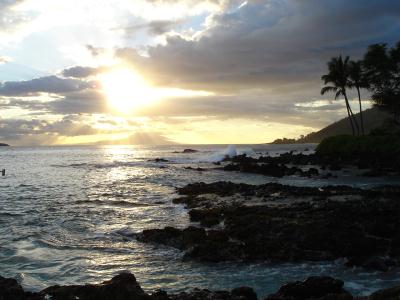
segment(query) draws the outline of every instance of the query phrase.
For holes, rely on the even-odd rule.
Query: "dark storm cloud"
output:
[[[330,57],[341,53],[359,56],[368,44],[376,42],[393,42],[399,38],[397,33],[400,28],[400,2],[384,0],[359,0],[351,1],[337,0],[333,1],[307,0],[302,1],[288,0],[272,1],[252,1],[238,9],[213,16],[212,25],[199,40],[186,40],[179,36],[169,37],[166,44],[148,48],[149,57],[139,57],[135,49],[127,48],[118,50],[117,55],[124,58],[160,84],[178,85],[184,87],[210,89],[240,89],[308,83],[310,88],[319,89],[319,79],[325,68],[325,63]]]
[[[36,94],[41,93],[49,93],[58,94],[63,93],[74,92],[97,87],[96,86],[96,82],[91,82],[83,81],[75,79],[66,79],[58,77],[53,75],[54,76],[41,77],[30,80],[24,81],[8,81],[0,84],[0,96],[27,96]]]

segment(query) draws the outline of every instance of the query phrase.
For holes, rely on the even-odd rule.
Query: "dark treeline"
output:
[[[353,135],[360,135],[365,133],[360,90],[365,89],[369,91],[375,106],[388,111],[393,115],[393,120],[396,125],[400,125],[400,41],[392,49],[385,44],[374,44],[369,46],[361,61],[352,61],[349,56],[343,58],[342,55],[332,58],[327,64],[329,72],[321,77],[325,85],[321,90],[322,95],[328,92],[335,92],[335,100],[343,95]],[[360,119],[357,119],[350,104],[347,93],[349,89],[356,89],[359,102]]]

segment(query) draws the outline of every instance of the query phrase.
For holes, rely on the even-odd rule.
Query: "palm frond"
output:
[[[340,96],[344,94],[342,89],[340,89],[336,92],[335,96],[335,100],[339,98]]]
[[[325,95],[323,94],[330,92],[335,92],[337,91],[337,87],[331,86],[326,86],[322,88],[321,91],[321,95]]]

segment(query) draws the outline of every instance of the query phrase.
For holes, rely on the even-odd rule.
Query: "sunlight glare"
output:
[[[113,107],[119,111],[126,112],[152,101],[154,98],[151,88],[147,82],[138,74],[128,69],[117,69],[110,72],[100,75],[100,81],[108,100]]]
[[[99,78],[104,92],[112,108],[121,113],[125,114],[130,113],[139,108],[147,105],[152,104],[156,101],[164,99],[168,99],[189,97],[205,97],[214,95],[214,93],[200,90],[192,90],[176,88],[169,88],[152,86],[142,77],[137,73],[132,70],[125,68],[115,69],[109,72],[100,75]]]

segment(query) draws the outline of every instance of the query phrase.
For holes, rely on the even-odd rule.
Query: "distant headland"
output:
[[[0,143],[0,146],[11,146],[8,144],[4,143]]]
[[[337,122],[333,123],[322,129],[316,132],[313,132],[304,136],[297,138],[285,138],[277,139],[268,144],[294,144],[315,143],[319,143],[324,139],[328,137],[339,135],[347,134],[351,134],[351,127],[349,124],[349,118],[347,117],[342,119]],[[363,111],[365,133],[368,134],[372,131],[378,128],[389,127],[393,124],[388,124],[390,116],[389,112],[383,111],[376,107],[374,107]],[[355,114],[356,118],[359,118],[359,114]]]

